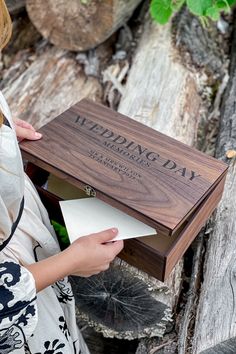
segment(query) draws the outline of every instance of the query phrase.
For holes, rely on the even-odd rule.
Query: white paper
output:
[[[80,237],[115,227],[119,230],[118,234],[114,240],[118,240],[131,238],[152,235],[156,233],[155,229],[130,216],[123,212],[115,208],[96,198],[83,198],[85,199],[80,199],[61,201],[60,205],[69,237],[71,242]]]

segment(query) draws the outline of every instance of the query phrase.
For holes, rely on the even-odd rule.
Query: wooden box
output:
[[[119,256],[127,262],[164,281],[200,230],[219,202],[222,194],[227,170],[227,165],[180,142],[139,123],[134,120],[88,100],[82,100],[41,129],[43,139],[36,141],[25,141],[21,143],[23,157],[34,164],[79,188],[85,191],[89,196],[94,196],[142,221],[156,229],[156,235],[126,240],[124,249]]]

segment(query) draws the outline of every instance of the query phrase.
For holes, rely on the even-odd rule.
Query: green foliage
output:
[[[51,220],[51,223],[54,229],[58,239],[59,244],[62,250],[69,246],[70,243],[67,231],[65,227],[57,222],[53,220]]]
[[[218,20],[221,12],[230,12],[230,7],[236,4],[236,0],[151,0],[150,11],[152,18],[156,21],[161,24],[167,23],[170,18],[172,14],[179,10],[182,6],[182,5],[186,4],[191,13],[199,17],[203,23],[206,23],[208,19],[212,19],[214,21]]]

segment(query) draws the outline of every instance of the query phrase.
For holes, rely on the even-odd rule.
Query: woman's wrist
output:
[[[35,280],[37,293],[38,292],[49,286],[53,284],[57,281],[73,273],[74,268],[73,261],[70,254],[69,249],[61,252],[44,260],[25,266],[32,274]]]

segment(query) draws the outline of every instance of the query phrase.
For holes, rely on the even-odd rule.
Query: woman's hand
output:
[[[22,141],[24,139],[33,140],[37,140],[41,138],[42,136],[43,135],[37,132],[36,132],[32,125],[20,119],[17,119],[17,118],[13,120],[15,127],[16,134],[18,139],[18,141]]]
[[[118,233],[117,229],[110,229],[98,233],[79,238],[79,239],[74,242],[65,250],[53,256],[35,263],[25,266],[32,274],[35,280],[36,288],[38,292],[49,286],[68,275],[72,274],[84,277],[88,277],[92,275],[97,274],[109,268],[110,263],[123,248],[123,241],[110,242]]]
[[[72,268],[70,274],[76,275],[84,277],[88,277],[92,275],[97,274],[108,269],[111,262],[115,257],[121,251],[123,247],[123,241],[117,241],[111,242],[113,238],[117,235],[118,231],[117,229],[110,229],[101,232],[80,238],[72,243],[72,245],[64,252],[68,252],[68,259],[70,260]]]

